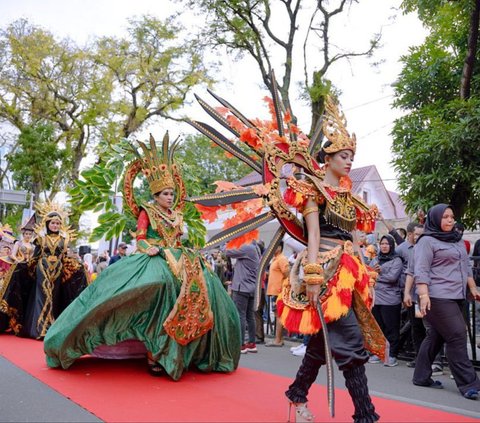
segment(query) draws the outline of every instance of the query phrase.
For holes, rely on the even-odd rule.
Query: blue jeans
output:
[[[244,293],[246,292],[232,291],[232,299],[237,308],[240,318],[240,323],[242,344],[244,344],[246,326],[248,326],[248,343],[255,343],[255,329],[254,306],[254,294]]]

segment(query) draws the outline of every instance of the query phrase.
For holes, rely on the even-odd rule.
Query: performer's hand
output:
[[[157,247],[151,246],[153,247],[149,247],[146,252],[149,256],[154,256],[158,254],[159,253],[159,249]]]
[[[316,307],[320,292],[321,288],[320,284],[316,285],[307,285],[306,288],[306,293],[310,304],[314,307]]]
[[[431,307],[430,297],[427,295],[425,296],[424,296],[419,299],[420,309],[421,316],[424,317],[430,309]]]
[[[411,294],[409,293],[411,292],[404,292],[404,298],[403,303],[406,308],[412,307],[413,303]]]

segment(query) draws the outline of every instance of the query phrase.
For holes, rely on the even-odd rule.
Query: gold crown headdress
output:
[[[176,169],[176,166],[173,162],[173,154],[177,144],[176,142],[173,143],[171,148],[169,150],[169,136],[167,131],[163,139],[161,156],[158,151],[155,140],[151,134],[149,140],[150,144],[150,148],[143,142],[137,141],[141,148],[144,156],[142,159],[142,172],[147,179],[150,187],[151,193],[155,194],[169,188],[175,189],[174,173]]]
[[[37,202],[35,205],[35,213],[39,219],[39,223],[35,224],[34,232],[39,235],[45,235],[47,227],[46,228],[47,222],[53,221],[57,221],[61,223],[60,231],[70,241],[75,239],[76,235],[73,229],[67,224],[67,220],[70,213],[61,204],[47,200],[45,203]]]
[[[176,149],[179,144],[179,137],[170,145],[168,130],[163,137],[161,155],[158,149],[155,140],[150,133],[149,146],[142,142],[137,141],[141,148],[143,155],[138,152],[136,148],[131,147],[137,158],[127,166],[124,178],[124,198],[134,216],[138,216],[140,209],[134,198],[133,184],[136,176],[141,171],[146,178],[152,194],[158,193],[168,188],[174,189],[176,198],[174,207],[180,210],[183,209],[186,196],[185,186],[181,176],[179,167],[174,163],[173,156]]]
[[[344,114],[339,109],[338,104],[336,104],[331,96],[327,96],[325,103],[325,108],[323,126],[323,132],[325,136],[332,144],[323,148],[323,151],[328,154],[332,154],[344,150],[352,150],[355,154],[356,148],[356,137],[354,133],[350,136],[346,128],[347,122]]]

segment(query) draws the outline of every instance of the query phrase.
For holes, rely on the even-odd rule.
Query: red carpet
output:
[[[34,340],[23,339],[8,335],[0,335],[0,355],[60,393],[107,422],[175,422],[285,422],[287,418],[287,404],[283,393],[290,380],[284,377],[242,368],[231,374],[205,374],[189,371],[178,383],[165,378],[154,378],[147,373],[144,360],[112,361],[87,357],[78,361],[68,371],[48,369],[45,363],[42,343]],[[375,404],[382,422],[475,422],[476,419],[376,397]],[[316,417],[315,421],[338,422],[351,421],[353,407],[347,391],[336,389],[336,418],[331,420],[326,409],[326,390],[322,386],[314,385],[309,396],[316,401],[311,401],[310,406]]]

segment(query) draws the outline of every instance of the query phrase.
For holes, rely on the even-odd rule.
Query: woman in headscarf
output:
[[[468,356],[466,326],[463,314],[463,307],[468,291],[476,300],[480,300],[480,295],[475,284],[464,244],[461,239],[461,234],[454,229],[455,222],[453,208],[446,204],[437,204],[428,211],[423,235],[418,240],[415,251],[414,279],[420,304],[420,310],[425,319],[430,325],[418,355],[413,378],[414,385],[438,388],[443,388],[441,381],[434,381],[431,377],[432,373],[431,364],[445,341],[449,366],[459,391],[466,399],[478,399],[480,389],[480,381]]]
[[[403,262],[400,256],[395,253],[395,243],[394,238],[390,235],[384,235],[380,241],[380,250],[378,256],[370,264],[378,274],[375,292],[375,304],[372,310],[374,316],[390,344],[389,359],[384,365],[390,367],[398,365],[397,358],[399,345],[400,331],[401,298],[399,282],[399,278],[403,269]],[[373,355],[368,362],[373,363],[379,363],[380,359]]]

